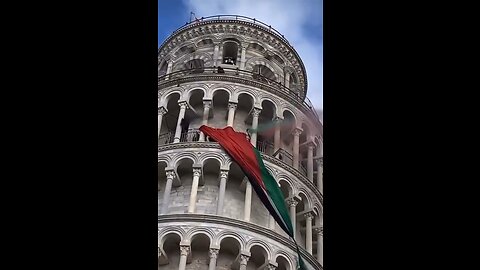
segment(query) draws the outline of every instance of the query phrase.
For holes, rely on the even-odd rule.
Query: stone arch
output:
[[[185,48],[191,48],[195,50],[196,48],[196,46],[194,42],[190,41],[186,41],[181,44],[177,44],[174,49],[173,48],[169,54],[173,56],[178,59],[178,53],[182,51],[180,50],[185,50]],[[179,45],[181,46],[178,46]]]
[[[213,242],[215,237],[215,233],[211,228],[205,227],[193,227],[195,228],[191,228],[185,235],[185,240],[189,241],[190,243],[194,236],[201,234],[205,235],[209,238],[210,242],[210,244],[211,246]]]
[[[312,209],[312,200],[308,194],[309,194],[307,190],[306,192],[306,189],[302,187],[302,188],[299,189],[298,194],[299,197],[302,198],[302,201],[304,205],[304,210],[307,210]]]
[[[205,153],[201,153],[198,157],[199,164],[202,164],[202,166],[205,162],[206,161],[210,159],[214,159],[218,161],[220,168],[228,167],[228,162],[227,158],[228,158],[225,154],[218,152],[203,152]]]
[[[238,102],[238,98],[241,94],[245,94],[251,97],[254,105],[256,104],[258,99],[258,95],[249,89],[241,89],[233,92],[233,94],[231,98],[232,101]]]
[[[275,253],[275,257],[274,261],[278,263],[278,266],[280,266],[279,259],[281,258],[285,260],[288,266],[289,267],[285,269],[288,270],[292,270],[296,269],[294,266],[294,259],[286,252],[282,250],[278,250],[276,254]],[[281,270],[283,270],[282,268]]]
[[[269,96],[265,95],[259,95],[258,99],[257,100],[259,107],[263,109],[263,107],[262,105],[264,101],[267,101],[273,104],[274,106],[274,116],[279,116],[278,113],[279,106],[279,102],[275,99]]]
[[[267,262],[271,260],[273,252],[269,245],[265,242],[258,239],[250,239],[246,244],[246,250],[248,250],[249,251],[252,247],[257,246],[261,247],[265,252],[266,258],[265,258]]]
[[[192,92],[200,90],[201,91],[205,94],[204,95],[203,97],[205,98],[207,94],[207,90],[203,87],[199,86],[195,86],[189,89],[184,92],[184,98],[185,100],[189,100],[192,94]]]
[[[227,85],[220,87],[216,87],[212,89],[211,90],[210,94],[208,98],[211,99],[215,96],[215,92],[219,91],[223,91],[222,90],[228,93],[229,100],[231,100],[233,96],[234,91],[232,87],[228,85]]]
[[[283,175],[279,176],[277,176],[278,182],[281,189],[284,194],[285,198],[289,197],[287,196],[292,196],[296,194],[296,189],[291,180],[287,177]],[[282,183],[286,183],[284,184],[282,186]],[[288,194],[285,194],[286,193]]]
[[[159,106],[162,106],[167,107],[168,102],[170,99],[174,94],[178,94],[179,96],[179,100],[182,99],[183,93],[182,91],[174,89],[172,89],[167,93],[163,94],[161,98],[160,99]]]
[[[253,71],[254,66],[257,65],[263,65],[270,69],[274,74],[275,76],[275,81],[279,82],[279,74],[282,72],[272,63],[268,59],[261,57],[252,57],[246,61],[246,70],[251,71]]]
[[[198,164],[198,158],[196,154],[192,152],[182,152],[176,155],[172,158],[173,162],[173,167],[176,169],[181,161],[185,159],[188,159],[192,161],[194,165],[195,164]]]
[[[181,242],[184,241],[186,232],[185,231],[183,228],[176,226],[167,226],[158,231],[158,240],[159,246],[163,245],[163,243],[165,240],[165,236],[167,236],[170,234],[175,234],[179,236]]]
[[[236,232],[228,231],[223,231],[218,234],[217,234],[213,243],[214,243],[214,245],[219,247],[222,241],[223,240],[227,238],[231,238],[235,240],[236,240],[240,247],[240,251],[245,250],[246,242],[245,238],[240,234]]]

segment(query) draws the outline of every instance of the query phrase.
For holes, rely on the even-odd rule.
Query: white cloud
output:
[[[323,20],[323,0],[280,0],[276,1],[270,0],[238,0],[234,1],[216,0],[183,0],[186,7],[195,13],[198,18],[207,16],[228,14],[231,15],[241,15],[255,18],[265,23],[270,25],[284,35],[294,47],[302,59],[307,71],[308,89],[307,95],[316,108],[323,109],[323,41],[318,36],[320,33],[323,38],[322,30]]]

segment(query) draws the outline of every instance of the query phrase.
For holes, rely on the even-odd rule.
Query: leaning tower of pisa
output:
[[[242,269],[296,269],[297,254],[294,242],[281,230],[257,196],[241,169],[229,157],[218,144],[197,130],[202,125],[220,128],[231,126],[237,131],[246,132],[249,128],[266,127],[251,135],[251,142],[261,152],[265,165],[276,180],[285,197],[295,229],[295,239],[300,246],[300,251],[308,269],[323,269],[323,253],[322,138],[323,128],[313,107],[306,96],[307,90],[306,70],[298,54],[285,37],[272,27],[255,19],[242,16],[221,15],[203,18],[186,24],[173,32],[160,46],[158,55],[158,269]]]

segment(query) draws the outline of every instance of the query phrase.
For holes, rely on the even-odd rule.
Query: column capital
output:
[[[270,263],[270,264],[267,265],[265,269],[268,270],[274,270],[278,267],[275,265]]]
[[[201,172],[201,168],[198,168],[194,167],[193,170],[193,176],[201,177],[200,176]]]
[[[175,171],[173,170],[167,170],[165,171],[167,179],[174,179],[175,177]]]
[[[167,109],[164,108],[166,107],[160,106],[162,107],[158,107],[158,115],[163,115],[167,113]]]
[[[209,108],[209,110],[212,106],[212,100],[203,100],[204,109],[207,108]]]
[[[316,146],[315,142],[314,141],[310,141],[306,143],[307,146],[309,150],[313,150]]]
[[[186,101],[178,101],[178,104],[181,108],[188,109],[188,105]]]
[[[260,112],[261,114],[262,109],[258,108],[255,107],[252,112],[252,116],[255,117],[259,117]]]
[[[190,246],[186,245],[181,245],[180,248],[180,255],[183,256],[187,256],[190,250]]]
[[[248,259],[249,261],[250,256],[245,254],[241,254],[240,257],[240,265],[247,265]]]
[[[298,205],[299,201],[294,198],[290,197],[292,198],[287,198],[286,201],[289,207],[293,207],[292,206],[294,207]]]
[[[299,136],[303,131],[303,129],[296,127],[293,131],[293,135],[295,136]]]
[[[312,220],[315,215],[314,215],[313,211],[308,212],[304,213],[304,217],[307,219],[308,219]]]
[[[220,178],[224,178],[227,179],[229,171],[230,170],[226,170],[222,169],[220,171]]]
[[[228,108],[231,109],[236,109],[237,107],[237,103],[233,102],[229,102],[228,104]]]
[[[317,227],[313,228],[313,232],[322,236],[323,236],[323,226],[319,227]]]
[[[210,248],[209,251],[209,256],[210,258],[214,258],[217,259],[219,253],[219,249],[215,248]]]

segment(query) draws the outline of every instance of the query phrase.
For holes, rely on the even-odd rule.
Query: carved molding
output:
[[[295,49],[290,45],[286,39],[273,32],[268,29],[254,23],[236,20],[210,20],[185,26],[176,31],[169,37],[164,42],[159,49],[159,59],[166,57],[172,50],[187,40],[195,38],[204,35],[210,35],[214,33],[229,33],[239,35],[239,37],[249,37],[255,40],[259,40],[273,47],[286,59],[290,62],[292,68],[294,68],[297,74],[300,83],[307,89],[307,80],[305,67],[301,59]],[[306,95],[306,92],[302,95]]]
[[[202,214],[171,214],[165,215],[158,216],[158,220],[159,226],[164,223],[181,222],[183,223],[188,222],[192,222],[205,223],[205,226],[210,226],[206,224],[218,224],[232,227],[232,231],[237,231],[241,229],[255,233],[277,242],[291,249],[294,255],[296,252],[296,246],[294,241],[274,231],[265,229],[265,228],[256,224],[226,217]],[[323,268],[313,255],[309,253],[303,248],[299,247],[302,258],[317,269],[323,270]]]

